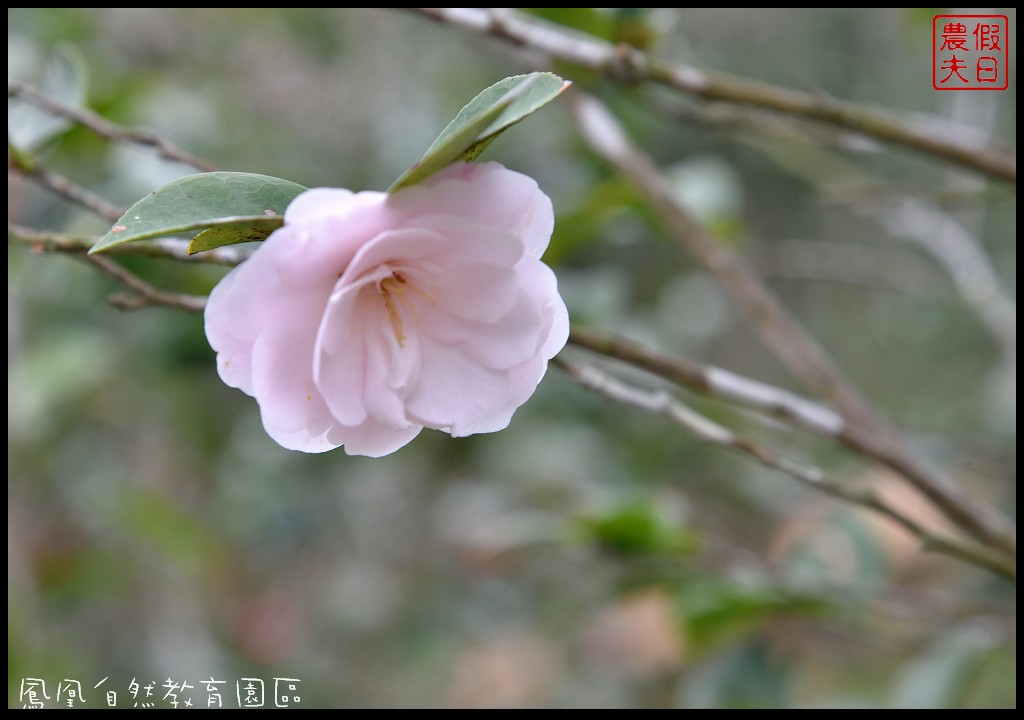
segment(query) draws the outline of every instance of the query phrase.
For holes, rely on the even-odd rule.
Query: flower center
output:
[[[379,281],[378,288],[383,298],[385,306],[394,335],[400,347],[404,347],[405,337],[400,309],[397,303],[400,302],[406,306],[412,314],[414,320],[419,323],[415,305],[409,295],[410,290],[420,294],[434,304],[433,298],[419,288],[409,282],[403,273],[399,271],[393,271],[391,275]]]

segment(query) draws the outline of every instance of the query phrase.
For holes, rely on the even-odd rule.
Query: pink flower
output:
[[[567,341],[568,315],[551,270],[540,260],[553,231],[552,203],[531,178],[496,165],[457,163],[418,184],[390,194],[319,188],[302,193],[287,207],[283,226],[266,239],[251,258],[230,272],[213,290],[205,314],[206,334],[218,357],[218,370],[225,383],[257,398],[266,432],[285,448],[318,453],[344,445],[347,453],[382,457],[409,443],[424,427],[444,430],[457,437],[503,429],[543,378],[548,362]]]

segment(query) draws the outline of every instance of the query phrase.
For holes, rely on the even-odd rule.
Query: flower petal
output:
[[[397,430],[383,426],[368,418],[364,423],[355,427],[335,426],[327,436],[328,441],[344,446],[347,455],[360,455],[372,457],[380,457],[393,453],[413,440],[423,428],[419,425],[412,425],[406,429]]]
[[[331,440],[331,429],[337,426],[332,425],[330,429],[318,435],[313,435],[305,428],[295,431],[287,431],[281,430],[269,423],[267,417],[260,412],[266,432],[273,440],[286,449],[310,453],[320,453],[335,449],[342,444]]]
[[[419,381],[406,399],[406,412],[410,419],[427,427],[448,430],[454,437],[473,433],[469,429],[496,416],[511,412],[519,405],[512,405],[506,392],[508,372],[484,367],[465,354],[460,348],[435,340],[425,335],[421,337],[422,363]]]
[[[284,432],[294,432],[305,429],[313,436],[323,433],[334,421],[313,380],[313,357],[317,328],[311,320],[321,317],[326,300],[322,292],[310,291],[305,293],[294,293],[280,297],[266,319],[266,323],[253,345],[251,359],[253,393],[259,403],[266,424]],[[307,322],[295,322],[294,318],[302,318]]]
[[[410,282],[416,284],[427,284],[431,300],[440,308],[455,316],[484,323],[491,322],[507,314],[515,303],[519,292],[516,271],[512,268],[474,262],[453,264],[439,269],[428,278],[418,273],[410,273]]]
[[[347,208],[355,194],[351,190],[345,189],[325,188],[321,187],[309,189],[294,198],[285,211],[284,220],[287,225],[306,223],[319,218],[339,214],[339,208]]]
[[[570,326],[567,308],[557,289],[557,279],[551,268],[541,262],[525,262],[518,267],[521,287],[525,293],[537,299],[543,306],[546,317],[551,318],[547,337],[540,351],[545,360],[553,358],[563,349],[568,339]]]
[[[384,264],[389,264],[399,269],[406,265],[436,254],[440,254],[453,242],[450,238],[431,230],[416,227],[383,231],[363,245],[355,255],[342,276],[338,287],[342,289],[347,285],[356,281],[365,273],[374,271]]]
[[[549,243],[554,223],[554,215],[550,199],[540,190],[535,180],[527,176],[508,169],[497,163],[457,163],[450,165],[419,184],[400,190],[392,195],[388,203],[408,216],[447,214],[475,220],[489,227],[502,230],[522,239],[527,253],[533,257],[540,258]]]
[[[335,293],[329,300],[327,311],[323,314],[314,349],[310,358],[317,390],[339,423],[352,426],[362,423],[368,417],[363,402],[363,390],[366,381],[367,367],[366,331],[369,300],[363,296],[363,286],[351,286],[341,293]]]
[[[250,287],[264,283],[267,276],[261,263],[254,263],[251,259],[230,272],[215,286],[208,299],[204,314],[206,336],[211,347],[217,354],[218,371],[225,384],[242,390],[249,395],[253,395],[251,372],[251,355],[252,345],[262,326],[260,319],[269,300],[268,296],[252,297]]]
[[[393,226],[395,221],[387,207],[385,193],[363,192],[355,194],[348,191],[317,188],[302,194],[293,201],[285,213],[285,224],[264,241],[256,254],[269,254],[273,256],[279,272],[295,283],[320,282],[335,282],[344,271],[358,251],[370,241]]]
[[[367,412],[375,421],[386,427],[397,430],[406,429],[412,424],[406,416],[403,399],[389,381],[396,355],[414,356],[419,354],[418,342],[415,334],[405,337],[401,346],[390,327],[382,322],[366,328],[367,362],[366,381],[362,391],[363,402]]]
[[[418,228],[432,231],[450,241],[430,258],[440,266],[455,262],[481,262],[506,267],[511,267],[518,263],[524,255],[524,244],[520,237],[499,227],[490,226],[474,219],[452,215],[422,215],[411,221]]]
[[[474,434],[500,431],[508,426],[516,409],[523,405],[533,394],[546,372],[547,362],[542,356],[535,356],[507,372],[505,390],[508,400],[505,409],[475,423],[464,426],[460,434],[452,433],[456,437]]]
[[[460,436],[503,429],[544,376],[548,360],[565,345],[569,320],[553,273],[539,259],[549,240],[553,219],[550,202],[532,179],[493,164],[456,163],[420,184],[389,195],[318,188],[302,194],[287,209],[283,223],[244,264],[229,273],[215,289],[206,310],[206,330],[224,381],[256,397],[267,433],[285,447],[317,453],[343,444],[349,454],[383,456],[410,442],[425,425]]]
[[[537,300],[525,293],[519,292],[518,288],[514,305],[499,319],[486,323],[464,318],[442,311],[430,313],[421,324],[422,331],[439,344],[445,344],[457,348],[468,358],[485,367],[495,369],[507,369],[520,364],[538,353],[547,336],[544,313]]]

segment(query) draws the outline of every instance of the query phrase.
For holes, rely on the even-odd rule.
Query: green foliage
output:
[[[289,181],[269,176],[235,172],[213,172],[188,176],[171,182],[134,204],[91,249],[90,253],[101,252],[115,246],[136,241],[200,231],[190,242],[187,253],[194,254],[227,245],[263,240],[283,224],[283,215],[289,203],[306,188]],[[462,109],[430,147],[421,159],[392,185],[391,191],[417,183],[457,160],[473,161],[503,132],[556,98],[570,84],[550,73],[533,73],[529,75],[509,77],[484,90]]]
[[[419,161],[396,180],[391,187],[390,192],[417,183],[457,160],[474,161],[498,135],[553,100],[570,85],[556,74],[540,72],[506,78],[481,92],[463,108],[442,132]]]
[[[691,531],[677,526],[663,519],[652,507],[642,504],[632,504],[618,507],[605,514],[580,519],[579,528],[584,538],[598,543],[612,550],[629,555],[660,553],[675,555],[684,555],[694,553],[699,547],[698,537]]]
[[[733,641],[759,627],[770,619],[789,614],[795,616],[820,614],[829,606],[820,598],[787,590],[773,584],[763,583],[737,584],[722,578],[697,576],[679,584],[677,595],[687,627],[687,636],[696,654],[704,653]]]
[[[187,253],[191,255],[225,246],[250,242],[258,242],[263,240],[282,224],[282,218],[278,216],[273,218],[267,218],[265,222],[258,218],[247,218],[236,221],[226,220],[213,225],[202,231],[191,240],[187,247]]]
[[[264,238],[283,223],[283,214],[289,203],[306,189],[296,183],[268,176],[233,172],[213,172],[188,176],[171,182],[134,204],[92,248],[89,253],[100,252],[120,244],[214,228],[222,231],[188,251],[197,252],[230,243]]]

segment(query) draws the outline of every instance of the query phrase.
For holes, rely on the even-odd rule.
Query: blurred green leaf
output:
[[[597,8],[522,8],[525,12],[557,24],[576,29],[606,40],[612,40],[615,20],[610,13]]]
[[[37,581],[49,600],[70,606],[89,598],[101,598],[130,584],[132,571],[124,565],[122,557],[116,552],[94,547],[66,546],[57,545],[38,555],[35,568]]]
[[[151,492],[142,490],[135,492],[126,492],[121,510],[124,527],[133,537],[144,540],[166,557],[187,570],[196,570],[217,559],[220,544],[216,536],[195,517],[178,508],[174,501]]]
[[[983,654],[972,671],[972,676],[968,687],[959,699],[960,706],[967,708],[988,708],[1003,707],[1008,708],[1016,706],[1016,647],[1014,641],[995,648],[987,654]]]
[[[388,192],[417,183],[456,161],[473,161],[501,133],[550,102],[567,89],[570,83],[551,73],[538,73],[506,78],[481,92],[462,109],[428,149],[422,158],[393,183]]]
[[[627,8],[522,8],[526,13],[560,25],[566,26],[615,44],[625,43],[646,51],[657,37],[659,30],[652,22],[652,8],[629,7]]]
[[[797,594],[770,584],[741,584],[713,577],[698,577],[680,584],[678,597],[688,628],[687,636],[695,653],[704,652],[739,636],[750,632],[766,619],[783,614],[816,615],[827,609],[828,605],[824,600],[812,596]]]
[[[602,544],[621,553],[633,555],[649,553],[688,554],[698,549],[699,541],[695,534],[687,529],[678,527],[659,517],[652,507],[635,504],[616,508],[607,514],[584,518],[578,523],[585,538]]]
[[[239,233],[245,233],[248,239],[261,239],[283,224],[282,214],[293,199],[307,189],[302,186],[283,179],[262,175],[232,172],[215,172],[192,175],[171,182],[134,204],[95,245],[89,253],[98,252],[123,243],[212,228],[230,228],[230,232],[204,239],[201,250],[207,250],[229,242],[238,242]]]

